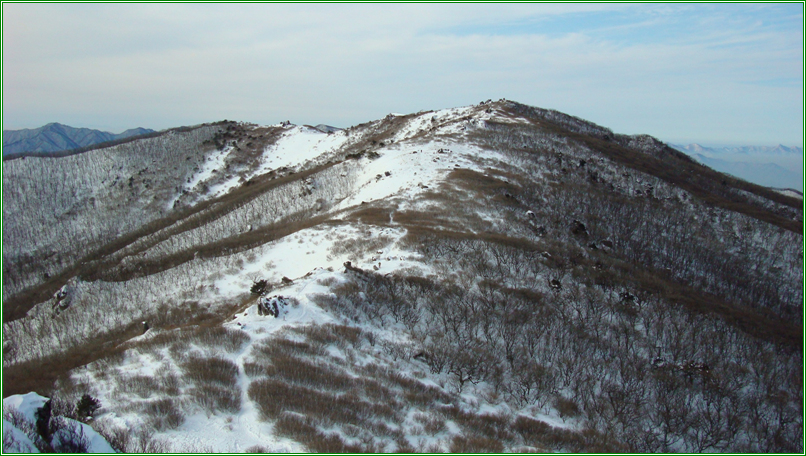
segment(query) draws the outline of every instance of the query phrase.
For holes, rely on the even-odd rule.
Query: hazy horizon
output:
[[[3,129],[35,128],[52,121],[114,133],[138,126],[158,130],[225,119],[267,124],[288,120],[298,124],[348,126],[383,117],[388,113],[450,108],[501,98],[568,113],[625,134],[648,134],[672,143],[688,137],[699,143],[757,145],[803,145],[803,4],[585,4],[431,5],[415,4],[360,5],[60,4],[7,4],[3,4]]]
[[[744,146],[753,147],[774,147],[780,145],[792,148],[794,147],[803,148],[803,143],[789,144],[780,142],[768,143],[726,142],[716,142],[705,139],[678,139],[656,138],[668,144],[685,146],[693,144],[698,144],[704,147],[711,148],[717,148],[740,147]],[[4,130],[14,131],[27,129],[31,130],[43,127],[52,123],[56,123],[74,128],[86,128],[99,130],[96,128],[80,125],[74,125],[68,122],[58,121],[52,121],[38,126],[15,128],[4,128]],[[116,130],[100,130],[108,133],[119,134],[132,129],[141,128],[158,130],[149,126],[137,125]],[[308,125],[316,125],[323,124],[340,128],[348,128],[354,125],[333,125],[327,122],[316,122]],[[180,127],[190,125],[176,125],[165,129]],[[203,123],[210,123],[225,119],[211,120]],[[378,119],[367,119],[363,122],[375,120]],[[289,118],[293,124],[299,124]],[[250,122],[247,120],[239,120],[239,121]],[[617,134],[622,132],[615,131]],[[227,119],[230,120],[236,120],[238,119]],[[607,127],[606,124],[601,126]]]

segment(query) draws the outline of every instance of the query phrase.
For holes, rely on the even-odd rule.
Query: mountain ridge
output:
[[[697,143],[693,143],[686,145],[672,144],[672,147],[682,150],[693,152],[729,153],[744,154],[771,155],[803,155],[803,148],[796,146],[790,147],[780,144],[773,146],[737,146],[709,147],[701,145]]]
[[[504,100],[387,117],[342,129],[222,122],[184,129],[54,159],[34,158],[4,162],[4,322],[4,394],[30,391],[74,401],[88,390],[105,406],[94,421],[108,436],[122,432],[144,441],[171,434],[183,452],[182,442],[209,445],[210,451],[539,451],[799,451],[799,373],[802,367],[802,201],[717,172],[648,135],[622,135],[574,116]],[[135,449],[119,439],[108,439],[119,451]],[[225,438],[208,432],[211,426],[227,430]]]
[[[86,128],[76,128],[55,122],[33,129],[3,130],[3,155],[16,154],[34,154],[45,155],[90,146],[96,144],[129,138],[155,132],[153,130],[140,127],[129,129],[117,134]]]
[[[799,147],[789,147],[781,145],[773,146],[742,146],[720,147],[706,147],[699,144],[679,145],[673,143],[671,147],[684,152],[694,157],[699,161],[717,170],[766,187],[777,188],[790,188],[803,191],[803,150]]]

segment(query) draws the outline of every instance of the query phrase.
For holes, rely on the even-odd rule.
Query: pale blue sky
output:
[[[582,117],[624,134],[647,133],[669,142],[803,146],[803,4],[564,4],[390,4],[386,5],[256,4],[3,4],[3,129],[31,128],[54,122],[115,132],[139,126],[157,129],[228,119],[267,124],[283,121],[348,126],[382,117],[390,112],[412,112],[473,104],[483,100],[505,98]]]

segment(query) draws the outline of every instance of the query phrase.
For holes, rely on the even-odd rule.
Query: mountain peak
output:
[[[803,267],[802,202],[703,167],[648,135],[622,135],[588,121],[555,111],[501,101],[376,119],[345,129],[218,122],[48,160],[12,160],[4,163],[3,240],[4,394],[26,393],[35,384],[63,399],[89,390],[102,405],[92,421],[112,435],[118,452],[455,452],[775,452],[801,454]]]
[[[3,130],[3,155],[27,153],[49,154],[89,146],[95,144],[121,139],[153,132],[153,130],[141,128],[130,129],[118,134],[86,128],[77,128],[56,122],[52,122],[36,129],[8,130]]]

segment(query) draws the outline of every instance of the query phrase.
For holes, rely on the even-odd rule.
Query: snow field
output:
[[[397,242],[406,232],[395,228],[364,228],[342,225],[328,229],[316,228],[301,231],[276,242],[238,255],[252,258],[239,271],[221,278],[209,289],[210,299],[225,299],[239,295],[252,284],[251,279],[264,278],[278,285],[266,295],[290,298],[292,303],[282,308],[278,318],[258,315],[256,303],[250,304],[223,325],[228,334],[243,334],[237,338],[244,341],[238,348],[212,345],[178,335],[172,344],[147,345],[173,332],[189,330],[151,330],[133,341],[135,348],[127,351],[125,357],[110,364],[95,363],[74,372],[77,382],[92,385],[92,392],[105,406],[99,419],[112,426],[139,429],[149,426],[151,422],[144,404],[168,397],[182,418],[176,426],[160,430],[155,436],[170,442],[174,451],[191,448],[220,452],[242,452],[249,448],[259,447],[272,452],[298,452],[310,450],[274,432],[274,420],[261,420],[260,405],[248,396],[249,385],[256,380],[247,375],[246,365],[259,359],[257,348],[278,338],[321,346],[321,354],[314,358],[315,365],[323,365],[351,378],[377,378],[384,386],[390,381],[367,372],[387,372],[441,391],[465,412],[491,415],[515,413],[500,401],[486,401],[486,385],[467,386],[461,396],[443,388],[448,384],[446,374],[430,375],[423,363],[401,356],[401,348],[410,342],[401,329],[394,326],[379,328],[368,323],[350,326],[367,335],[350,345],[337,340],[314,342],[304,328],[321,328],[327,324],[343,324],[342,318],[316,305],[315,296],[331,294],[331,287],[347,280],[342,264],[347,258],[353,258],[356,266],[368,269],[380,262],[380,273],[407,270],[414,267],[429,270],[411,253],[400,249]],[[405,407],[397,423],[372,414],[392,432],[392,437],[372,437],[376,449],[391,451],[404,445],[414,448],[447,451],[454,436],[462,434],[461,427],[451,419],[414,404]],[[237,412],[204,409],[189,395],[194,383],[186,378],[181,366],[194,352],[195,356],[224,358],[238,367],[235,388],[241,400]],[[179,392],[172,395],[145,397],[130,388],[121,388],[118,383],[128,378],[150,377],[159,382],[170,376],[178,378]],[[357,445],[370,436],[351,424],[329,424],[326,415],[316,428],[320,435],[338,435],[347,444]],[[339,250],[340,239],[356,239],[382,239],[385,244],[372,250]],[[536,410],[533,414],[554,424],[569,425]],[[407,390],[388,384],[394,397]],[[282,285],[280,279],[285,276],[293,279],[293,283]]]
[[[256,172],[249,177],[266,173],[271,170],[286,167],[295,167],[307,161],[313,160],[333,152],[345,144],[348,139],[346,131],[340,130],[330,134],[323,133],[317,130],[303,126],[293,126],[283,133],[281,138],[274,144],[266,148],[263,154],[261,165]]]
[[[225,160],[232,150],[231,145],[219,151],[216,150],[205,160],[203,168],[196,174],[193,177],[184,187],[186,190],[190,191],[196,188],[199,184],[203,183],[212,178],[215,173],[224,168]],[[210,190],[210,194],[215,195],[220,192],[220,189],[215,188]]]

